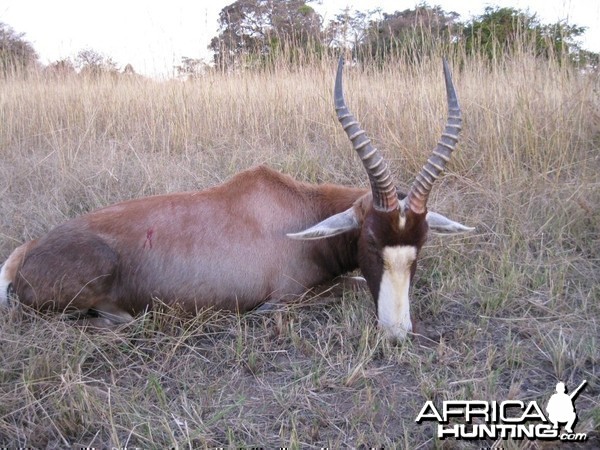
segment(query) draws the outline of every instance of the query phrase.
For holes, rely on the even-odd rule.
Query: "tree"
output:
[[[118,68],[116,62],[111,57],[105,56],[95,50],[89,49],[80,50],[75,58],[75,63],[81,75],[88,76],[99,76],[103,74],[118,74]]]
[[[365,42],[370,23],[376,23],[375,15],[381,17],[381,10],[377,9],[364,12],[356,10],[351,14],[350,8],[346,7],[342,12],[334,16],[334,19],[330,20],[325,30],[324,35],[325,40],[328,47],[345,49],[356,48]]]
[[[377,61],[383,61],[391,55],[406,55],[410,60],[417,61],[438,47],[444,45],[449,46],[453,42],[458,31],[458,13],[445,11],[439,6],[430,6],[426,3],[421,3],[413,9],[407,9],[403,11],[397,11],[391,14],[384,13],[383,18],[369,23],[363,39],[356,49],[357,56],[363,59],[371,58]]]
[[[483,55],[490,59],[495,59],[500,55],[526,49],[534,51],[537,56],[549,58],[556,57],[561,60],[565,57],[576,62],[582,54],[588,57],[587,53],[582,51],[575,39],[584,33],[585,27],[558,22],[554,24],[542,24],[534,14],[509,7],[495,7],[487,6],[482,15],[474,17],[463,29],[463,39],[468,53]]]
[[[181,64],[173,67],[176,69],[178,77],[180,77],[188,80],[198,78],[206,72],[208,66],[203,59],[199,59],[187,57],[181,57]]]
[[[571,61],[585,63],[589,60],[594,60],[593,53],[582,50],[579,44],[574,40],[585,32],[586,28],[581,26],[571,25],[561,22],[556,23],[543,25],[538,29],[539,35],[536,41],[538,53],[548,58],[554,55],[561,57],[568,57]],[[596,61],[598,55],[596,54]]]
[[[219,35],[211,41],[209,48],[215,52],[214,61],[217,66],[223,69],[232,67],[241,62],[246,64],[253,63],[263,64],[272,60],[285,49],[308,49],[320,45],[322,19],[318,13],[303,0],[238,0],[221,10],[219,17]]]
[[[0,22],[0,71],[3,75],[19,73],[26,69],[34,66],[38,60],[38,56],[31,43],[24,39],[24,33],[18,33],[11,27],[4,23]]]

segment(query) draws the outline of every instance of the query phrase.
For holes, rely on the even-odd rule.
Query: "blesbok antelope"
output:
[[[131,200],[106,207],[73,219],[53,229],[39,239],[30,241],[15,249],[2,267],[0,274],[0,303],[19,302],[36,308],[88,313],[93,324],[108,326],[131,320],[133,315],[151,308],[155,298],[191,312],[207,307],[246,312],[264,304],[287,301],[359,267],[375,301],[380,326],[393,338],[404,338],[412,328],[409,306],[409,289],[419,253],[429,229],[443,233],[465,232],[470,229],[439,214],[427,211],[427,201],[431,188],[449,160],[461,128],[461,114],[448,65],[443,61],[449,114],[442,137],[406,195],[398,192],[382,155],[372,145],[346,106],[342,90],[343,59],[339,60],[333,97],[337,116],[364,166],[370,181],[370,190],[330,184],[316,185],[300,182],[263,166],[241,172],[223,184],[203,191],[178,193]]]

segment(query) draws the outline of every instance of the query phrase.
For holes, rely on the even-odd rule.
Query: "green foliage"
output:
[[[382,62],[392,56],[407,56],[409,61],[417,61],[442,46],[449,47],[455,40],[459,15],[455,12],[447,12],[438,6],[430,6],[425,3],[421,3],[414,8],[388,14],[384,13],[382,19],[370,21],[364,33],[364,38],[355,49],[358,56],[362,59],[373,60],[377,62]]]
[[[559,22],[545,25],[534,14],[511,7],[487,6],[483,13],[467,22],[460,22],[458,14],[423,2],[411,9],[384,14],[380,9],[364,11],[345,9],[321,28],[322,18],[304,0],[290,0],[275,2],[264,0],[238,0],[222,10],[219,18],[220,34],[212,40],[210,47],[215,53],[214,59],[217,67],[228,70],[237,67],[269,67],[278,62],[297,64],[302,61],[300,55],[304,55],[304,60],[321,59],[324,54],[351,48],[356,58],[368,64],[380,65],[391,59],[401,58],[408,63],[415,63],[434,55],[448,55],[455,54],[477,56],[492,60],[519,52],[526,52],[542,59],[556,59],[562,63],[568,62],[587,67],[598,67],[598,54],[582,50],[577,40],[585,31],[585,27]]]
[[[364,41],[366,32],[370,22],[376,14],[380,14],[380,10],[375,10],[364,12],[356,10],[352,13],[348,7],[340,13],[334,16],[334,19],[330,20],[324,32],[327,47],[340,48],[354,48]]]
[[[4,75],[18,73],[34,65],[38,61],[38,56],[33,47],[29,42],[24,39],[24,34],[16,32],[13,28],[4,23],[0,22],[0,73]]]
[[[476,17],[464,26],[462,35],[465,47],[469,54],[479,54],[493,60],[502,55],[524,50],[533,51],[535,55],[546,58],[557,57],[560,61],[566,58],[576,61],[580,60],[579,54],[582,50],[575,39],[584,33],[585,27],[558,22],[553,24],[542,24],[534,14],[510,7],[494,7],[488,6],[482,15]]]
[[[321,51],[318,47],[321,41],[321,17],[303,0],[285,0],[274,2],[266,0],[239,0],[223,8],[219,16],[219,35],[212,39],[209,48],[215,52],[214,61],[218,68],[230,69],[240,62],[246,66],[263,66],[281,56],[287,50],[291,51],[285,54],[293,56],[296,50]]]

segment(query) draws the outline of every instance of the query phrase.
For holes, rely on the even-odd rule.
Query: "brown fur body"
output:
[[[392,339],[402,339],[412,330],[409,289],[416,267],[418,255],[430,227],[448,233],[464,232],[470,229],[437,213],[428,213],[426,205],[430,190],[442,171],[457,143],[462,121],[459,107],[447,62],[444,67],[448,106],[448,119],[440,140],[405,196],[398,192],[387,164],[345,104],[342,87],[343,58],[339,60],[334,91],[334,103],[338,119],[362,162],[371,185],[369,190],[333,185],[312,185],[299,182],[263,166],[240,173],[224,184],[204,191],[164,195],[123,202],[74,219],[15,250],[0,270],[0,304],[9,303],[15,293],[21,303],[40,309],[94,311],[99,314],[97,322],[103,326],[130,320],[132,315],[153,307],[154,298],[192,313],[205,307],[245,312],[263,304],[290,300],[359,266],[376,303],[379,322]]]
[[[117,314],[123,312],[134,314],[151,307],[154,297],[168,304],[175,304],[190,312],[209,306],[242,312],[250,310],[267,301],[277,301],[303,294],[307,290],[357,267],[357,231],[317,241],[296,241],[286,237],[286,233],[303,229],[331,215],[347,209],[368,191],[333,185],[312,185],[298,182],[289,177],[262,166],[240,173],[224,184],[204,191],[172,194],[127,201],[83,215],[55,228],[38,240],[31,241],[16,249],[6,262],[19,302],[41,309],[97,310]]]

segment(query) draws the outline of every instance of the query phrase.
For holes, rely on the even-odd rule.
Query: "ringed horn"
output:
[[[358,154],[367,172],[370,182],[373,198],[373,208],[379,211],[388,212],[395,210],[399,205],[396,188],[391,176],[388,166],[378,150],[373,146],[358,122],[348,109],[343,96],[342,81],[342,75],[344,63],[343,57],[341,57],[338,64],[334,90],[334,103],[338,119],[352,143],[354,149]]]
[[[444,131],[440,140],[432,152],[426,163],[416,177],[407,196],[407,204],[411,211],[417,214],[425,213],[428,197],[434,183],[443,171],[453,152],[458,141],[458,136],[461,130],[462,119],[461,112],[448,64],[445,58],[443,64],[444,75],[447,95],[448,111],[448,118]]]
[[[335,107],[338,119],[353,145],[354,150],[358,153],[369,177],[373,196],[373,206],[376,210],[388,212],[399,207],[396,189],[388,167],[385,161],[378,150],[374,148],[357,121],[349,111],[344,100],[342,86],[342,73],[344,62],[343,57],[339,59],[334,92]],[[428,197],[434,183],[443,171],[457,144],[462,122],[461,112],[448,64],[444,58],[443,66],[448,106],[448,119],[442,136],[426,163],[416,177],[407,196],[406,204],[413,213],[421,214],[425,213]]]

